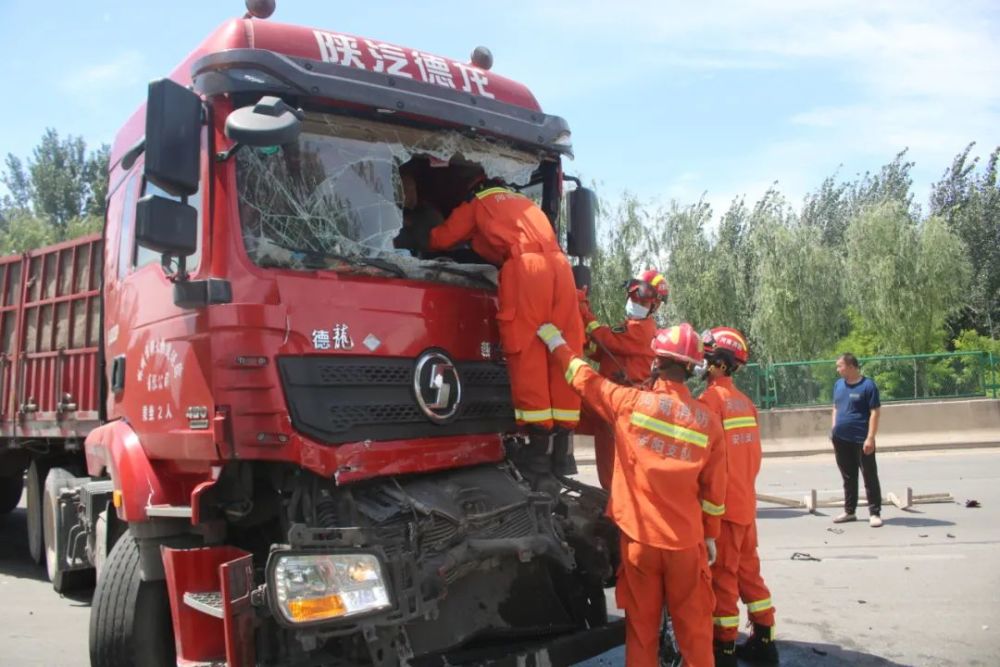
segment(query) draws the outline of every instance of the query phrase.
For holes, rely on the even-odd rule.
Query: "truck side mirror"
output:
[[[303,112],[291,107],[278,97],[264,96],[253,106],[242,107],[231,112],[227,117],[225,129],[226,136],[240,144],[256,147],[279,146],[296,142],[301,131],[301,120],[304,116]]]
[[[191,196],[199,190],[202,111],[201,99],[197,94],[169,79],[160,79],[149,84],[146,110],[145,150],[145,176],[167,193],[180,197]]]
[[[596,249],[596,227],[595,216],[597,205],[595,193],[590,189],[579,187],[569,193],[568,209],[567,254],[583,258],[590,257]]]
[[[136,208],[135,237],[138,245],[166,255],[183,258],[194,254],[197,248],[197,227],[198,211],[190,205],[155,195],[146,195],[139,200]]]

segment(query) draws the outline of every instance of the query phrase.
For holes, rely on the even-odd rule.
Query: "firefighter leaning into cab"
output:
[[[773,637],[775,612],[769,591],[761,576],[757,545],[755,481],[760,468],[762,455],[756,408],[748,397],[735,387],[732,376],[750,358],[746,339],[737,329],[718,327],[704,333],[702,339],[705,351],[707,387],[699,399],[722,420],[726,444],[728,476],[725,501],[726,510],[717,544],[718,555],[712,571],[716,603],[714,615],[715,658],[717,667],[737,667],[737,657],[757,664],[778,665],[778,653]],[[753,635],[737,648],[739,617],[737,602],[740,597],[743,601],[753,624]]]
[[[605,377],[628,386],[640,386],[649,376],[649,369],[655,357],[649,345],[656,333],[656,324],[653,317],[659,306],[666,303],[670,292],[664,275],[653,269],[649,269],[623,284],[626,293],[625,322],[613,327],[600,323],[592,311],[585,295],[580,300],[580,311],[590,344],[586,351],[589,358],[599,364],[598,372]],[[591,433],[594,437],[594,449],[599,481],[602,488],[609,490],[614,466],[613,425],[597,418],[584,407],[584,412],[577,433]]]
[[[569,434],[580,419],[580,399],[567,385],[561,373],[547,358],[545,347],[534,334],[543,322],[553,322],[559,326],[574,353],[582,354],[584,332],[578,310],[576,288],[570,263],[557,241],[553,227],[546,215],[532,200],[508,188],[499,181],[487,180],[481,169],[469,183],[466,199],[452,210],[444,222],[428,230],[418,230],[424,237],[420,242],[426,250],[447,250],[463,242],[469,242],[473,251],[485,260],[500,268],[498,289],[499,309],[497,316],[501,344],[507,360],[516,420],[529,433],[529,445],[518,452],[515,459],[520,470],[535,488],[552,492],[553,439],[556,450],[556,460],[565,460],[569,447]],[[576,472],[570,467],[556,472]]]
[[[721,423],[718,418],[692,397],[684,383],[702,358],[701,340],[687,323],[658,331],[652,342],[655,381],[648,389],[626,387],[601,377],[567,346],[558,328],[547,323],[537,331],[573,389],[581,395],[585,404],[614,426],[616,457],[608,513],[621,530],[621,565],[616,592],[617,604],[626,611],[626,664],[630,667],[657,666],[664,601],[672,619],[679,648],[689,667],[712,667],[712,611],[714,604],[709,567],[715,556],[715,543],[724,506],[726,466]]]

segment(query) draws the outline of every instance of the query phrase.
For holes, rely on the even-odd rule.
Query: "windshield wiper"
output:
[[[480,274],[472,272],[465,271],[448,264],[439,263],[435,262],[434,269],[475,280],[494,288],[496,287],[496,284],[488,278]]]
[[[356,256],[352,256],[293,249],[292,251],[301,255],[304,268],[318,270],[329,269],[328,263],[330,260],[339,261],[354,267],[368,266],[376,268],[401,278],[406,278],[407,276],[404,270],[382,259]]]

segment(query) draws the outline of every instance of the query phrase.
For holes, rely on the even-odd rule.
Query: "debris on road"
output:
[[[979,501],[974,499],[966,500],[965,507],[968,508],[981,508],[981,505]]]
[[[844,530],[843,529],[830,527],[831,528],[827,528],[827,531],[830,532],[837,534],[843,534]]]
[[[800,552],[794,552],[791,557],[791,560],[806,561],[811,561],[820,562],[822,559],[815,557],[808,553]]]

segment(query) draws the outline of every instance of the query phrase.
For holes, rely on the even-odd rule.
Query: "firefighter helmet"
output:
[[[669,288],[665,278],[660,272],[650,269],[643,272],[636,277],[626,282],[625,287],[629,297],[640,303],[648,304],[654,302],[666,303],[669,293]]]
[[[651,348],[658,358],[667,358],[687,364],[700,364],[704,358],[702,342],[699,336],[690,324],[682,323],[671,327],[658,330],[651,344]]]
[[[706,357],[711,358],[719,355],[725,360],[742,364],[747,364],[749,357],[749,348],[745,338],[741,332],[731,327],[717,327],[702,333],[702,340]],[[731,356],[731,360],[725,358]]]

